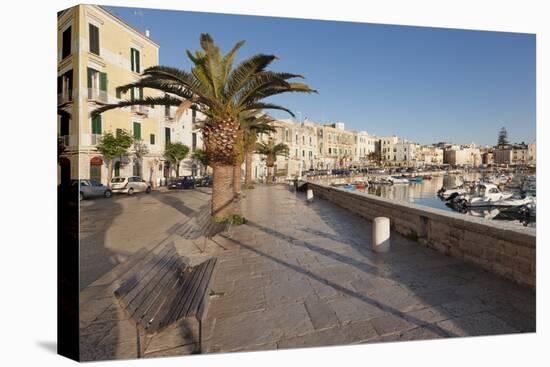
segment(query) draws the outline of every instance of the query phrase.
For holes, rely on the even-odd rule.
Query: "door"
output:
[[[101,169],[103,162],[101,158],[97,157],[93,157],[90,162],[90,180],[98,182],[101,182]]]

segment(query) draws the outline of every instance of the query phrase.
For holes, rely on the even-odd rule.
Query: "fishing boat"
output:
[[[424,180],[430,180],[434,177],[430,175],[425,175],[423,176],[422,176]]]
[[[409,179],[401,177],[389,177],[388,179],[391,183],[395,185],[396,184],[409,184]]]
[[[366,189],[364,188],[368,187],[368,183],[364,181],[356,181],[352,184],[358,189]]]
[[[346,184],[343,186],[346,190],[350,190],[352,191],[356,189],[355,185],[351,184]]]

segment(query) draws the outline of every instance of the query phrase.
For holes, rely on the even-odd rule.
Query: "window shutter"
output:
[[[62,76],[58,76],[57,79],[57,93],[60,94],[62,93],[62,78],[63,80]]]
[[[116,89],[116,98],[121,99],[121,94],[120,90]]]
[[[137,122],[134,122],[133,125],[134,134],[133,135],[135,139],[141,139],[141,124]]]
[[[131,93],[131,100],[135,99],[135,94],[134,90],[136,89],[132,88],[131,87],[130,93],[131,91],[130,95]]]
[[[139,88],[139,98],[142,99],[143,99],[143,88]]]
[[[135,65],[134,67],[135,63],[134,65],[135,55],[134,53],[135,49],[133,48],[130,49],[131,53],[131,71],[135,71]]]
[[[95,53],[93,54],[99,55],[100,51],[99,44],[99,29],[95,26],[91,24],[89,24],[89,30],[90,52]]]
[[[88,68],[87,71],[87,82],[88,88],[93,88],[93,84],[92,82],[94,70],[90,68]]]
[[[140,52],[137,50],[135,50],[135,54],[136,54],[135,58],[136,66],[136,70],[134,70],[138,73],[140,73]]]
[[[69,27],[63,32],[62,37],[62,60],[71,54],[71,27]]]
[[[102,132],[102,120],[101,115],[99,115],[92,118],[92,134],[101,134]]]
[[[102,91],[107,91],[107,74],[103,72],[100,72],[99,77],[99,89]]]
[[[150,136],[150,144],[153,145],[155,144],[155,136],[156,135],[152,134]]]

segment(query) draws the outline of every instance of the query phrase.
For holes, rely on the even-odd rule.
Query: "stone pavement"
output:
[[[371,223],[322,199],[307,204],[303,195],[289,192],[285,185],[268,187],[260,186],[248,191],[239,205],[247,223],[213,239],[200,249],[190,241],[178,241],[178,251],[193,261],[199,261],[206,256],[217,256],[219,261],[207,318],[203,352],[226,352],[440,338],[445,337],[487,335],[535,331],[535,296],[534,292],[429,249],[392,232],[391,253],[375,254],[370,249]],[[124,277],[125,271],[139,265],[139,256],[144,256],[145,250],[136,254],[81,293],[81,333],[82,359],[136,358],[136,334],[131,322],[125,318],[112,296],[112,291]],[[145,356],[187,355],[196,349],[195,338],[188,327],[176,325],[150,339]],[[152,251],[157,251],[174,238],[167,238]]]

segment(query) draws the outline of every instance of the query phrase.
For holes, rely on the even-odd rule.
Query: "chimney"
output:
[[[150,30],[149,29],[145,29],[145,36],[149,38],[150,38]]]

